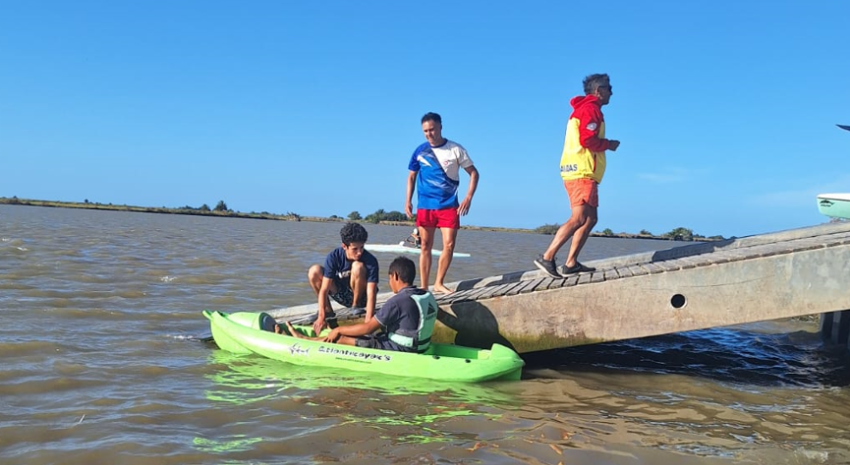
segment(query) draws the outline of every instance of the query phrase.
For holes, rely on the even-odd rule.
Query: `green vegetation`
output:
[[[230,211],[227,206],[223,200],[220,200],[214,209],[214,211],[221,212],[228,212]]]
[[[679,241],[717,241],[724,240],[723,236],[718,235],[707,237],[694,233],[691,229],[680,227],[659,236],[654,235],[646,229],[641,230],[637,235],[623,232],[617,234],[609,228],[591,233],[591,236],[600,237],[635,238],[640,238],[663,239]],[[541,234],[550,235],[556,234],[559,228],[560,224],[545,224],[534,229],[533,232]]]
[[[369,215],[367,215],[363,221],[370,223],[376,224],[384,222],[391,222],[393,223],[415,221],[416,220],[409,220],[405,214],[397,211],[386,212],[382,209],[380,209]]]
[[[186,206],[174,208],[162,207],[147,207],[107,204],[96,202],[92,202],[87,199],[83,202],[48,201],[44,200],[22,199],[14,196],[10,198],[0,197],[0,204],[66,208],[77,208],[116,211],[124,211],[148,213],[157,213],[210,216],[220,216],[244,218],[301,221],[302,217],[295,213],[289,212],[283,215],[264,212],[260,213],[254,212],[248,213],[236,212],[228,208],[223,200],[219,201],[213,210],[206,204],[196,207]],[[328,218],[315,217],[309,219],[313,221],[334,221]]]
[[[72,202],[23,199],[14,196],[10,198],[0,196],[0,204],[68,208],[78,208],[103,210],[192,215],[219,216],[254,219],[327,222],[362,221],[374,224],[386,224],[411,226],[415,224],[415,217],[409,220],[404,213],[397,211],[386,212],[382,208],[363,218],[358,211],[352,211],[346,218],[336,215],[328,217],[310,217],[291,212],[284,214],[275,214],[264,211],[247,213],[232,211],[223,200],[219,200],[215,207],[211,209],[206,203],[198,207],[185,206],[176,208],[160,207],[146,207],[123,205],[104,204],[86,199],[82,202]],[[723,240],[723,236],[714,236],[706,237],[696,234],[690,229],[679,227],[658,237],[643,229],[638,235],[627,233],[614,233],[609,227],[601,232],[593,232],[591,236],[604,237],[635,238],[649,238],[685,241],[712,241]],[[545,224],[534,229],[469,226],[461,226],[466,230],[535,233],[553,236],[559,228],[560,224]]]
[[[683,227],[679,227],[661,236],[671,240],[690,241],[694,240],[694,235],[692,230]]]
[[[559,224],[545,224],[534,229],[535,234],[536,233],[550,235],[556,234],[560,226]]]

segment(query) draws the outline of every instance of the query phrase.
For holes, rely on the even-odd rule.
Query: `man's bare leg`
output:
[[[576,265],[578,256],[597,221],[597,208],[589,206],[585,204],[578,208],[582,210],[582,214],[584,222],[574,234],[567,259],[565,263],[568,268]]]
[[[457,235],[457,229],[442,227],[441,231],[443,243],[443,249],[438,262],[438,269],[434,286],[434,291],[443,294],[449,294],[454,292],[444,285],[444,280],[451,263]]]
[[[308,271],[308,281],[315,294],[318,296],[324,275],[324,269],[321,265],[313,264]],[[326,305],[326,308],[331,309],[330,297],[326,297],[325,301]],[[334,293],[337,291],[336,287],[332,282],[330,290],[330,293]]]
[[[367,278],[367,270],[365,266],[362,262],[352,262],[351,274],[349,283],[353,293],[352,307],[361,307],[361,300],[365,301]]]
[[[420,267],[420,274],[421,288],[428,290],[430,273],[432,261],[432,250],[434,242],[435,228],[431,227],[419,227],[420,233],[421,247],[419,263]]]
[[[286,320],[285,324],[288,332],[288,334],[283,333],[279,326],[280,325],[275,325],[275,332],[279,334],[288,335],[295,338],[299,339],[303,339],[315,341],[323,340],[325,337],[309,337],[305,335],[292,326],[290,322]]]
[[[314,337],[309,337],[301,333],[291,325],[289,321],[285,322],[288,331],[291,336],[298,339],[302,339],[314,341],[322,341],[351,346],[355,346],[357,342],[357,338],[353,337],[340,335],[336,341],[326,341],[326,337],[322,336]],[[280,334],[279,325],[275,325],[275,332]]]
[[[583,224],[581,207],[573,207],[571,215],[567,222],[560,226],[547,249],[543,255],[543,259],[548,260],[553,260],[555,256],[560,249],[575,233]]]

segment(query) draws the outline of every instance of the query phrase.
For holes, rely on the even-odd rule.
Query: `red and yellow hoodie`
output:
[[[564,146],[560,163],[560,170],[563,180],[592,179],[600,184],[606,168],[605,152],[609,146],[609,142],[605,137],[605,123],[598,97],[592,95],[575,96],[570,102],[574,112],[570,116],[567,126]]]

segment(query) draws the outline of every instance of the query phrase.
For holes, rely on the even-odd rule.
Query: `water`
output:
[[[321,463],[652,464],[833,464],[850,462],[850,375],[844,351],[822,345],[814,323],[783,321],[529,354],[523,380],[470,386],[394,379],[328,370],[308,370],[256,357],[235,357],[197,339],[209,331],[201,309],[261,311],[314,301],[305,279],[306,268],[339,242],[339,223],[286,222],[9,206],[0,206],[0,310],[6,319],[0,334],[0,463],[43,464]],[[461,231],[457,248],[473,256],[453,261],[449,281],[531,269],[531,259],[545,247],[551,237],[528,234]],[[591,238],[582,256],[584,260],[666,248],[674,244],[662,241]],[[394,243],[409,234],[409,228],[367,225],[372,243]],[[393,255],[378,254],[384,270]]]

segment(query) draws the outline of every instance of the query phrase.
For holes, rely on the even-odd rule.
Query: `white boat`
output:
[[[835,218],[850,219],[850,193],[836,193],[832,194],[821,194],[817,196],[819,213]]]
[[[405,241],[402,241],[397,244],[366,244],[365,248],[371,252],[407,253],[419,255],[421,251],[418,247],[414,247],[410,245],[405,245]],[[454,252],[452,257],[466,258],[472,256],[468,253]],[[432,254],[437,256],[441,255],[442,251],[438,249],[432,249]]]

